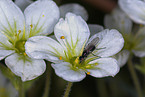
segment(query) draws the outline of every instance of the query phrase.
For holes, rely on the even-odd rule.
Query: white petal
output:
[[[8,35],[10,36],[8,37],[12,37],[12,35],[15,35],[13,34],[18,32],[18,30],[23,30],[24,26],[24,20],[25,22],[24,17],[24,16],[20,9],[14,4],[12,0],[0,0],[0,31],[4,32]],[[8,32],[9,30],[9,34],[5,32]],[[16,26],[15,24],[16,22]]]
[[[29,38],[30,39],[26,42],[25,46],[26,52],[28,55],[29,56],[36,59],[45,59],[52,62],[62,61],[59,59],[60,55],[63,59],[65,56],[64,51],[61,45],[56,41],[48,37],[44,36],[37,36],[33,37]]]
[[[25,57],[21,55],[19,55],[15,53],[15,54],[12,55],[6,58],[5,61],[6,65],[10,68],[12,72],[16,74],[16,75],[21,77],[22,81],[26,81],[31,80],[43,74],[46,68],[45,62],[42,60],[36,60],[32,59],[29,57],[25,56]]]
[[[0,60],[1,60],[7,56],[15,52],[15,51],[10,48],[12,48],[12,44],[8,41],[7,37],[0,32]]]
[[[88,14],[85,8],[82,6],[76,3],[71,3],[69,4],[65,4],[61,6],[60,7],[60,15],[63,19],[65,17],[66,13],[71,12],[77,15],[80,15],[86,22],[88,19]]]
[[[124,50],[122,51],[117,54],[113,56],[117,61],[119,66],[122,67],[125,65],[128,60],[130,52],[128,50]]]
[[[104,30],[103,26],[95,24],[88,24],[88,26],[90,30],[91,35],[89,36],[91,36],[103,30]]]
[[[61,62],[63,63],[56,64],[52,64],[52,66],[55,70],[55,72],[58,76],[63,78],[65,80],[72,82],[77,82],[83,80],[86,76],[85,72],[81,70],[79,70],[75,71],[71,69],[71,64],[66,62]]]
[[[94,54],[101,57],[105,57],[112,56],[117,53],[123,48],[124,44],[124,40],[122,36],[118,31],[114,29],[110,30],[106,29],[107,30],[104,30],[98,33],[91,37],[88,43],[86,44],[89,44],[93,39],[97,37],[99,38],[99,42],[96,46],[96,50],[94,50],[93,54]]]
[[[78,56],[78,53],[79,55],[81,48],[82,50],[82,47],[87,40],[88,40],[90,33],[88,27],[86,23],[80,16],[76,16],[75,14],[70,13],[69,12],[66,16],[65,20],[61,19],[60,20],[56,26],[55,27],[54,32],[57,39],[61,44],[64,48],[69,45],[70,49],[74,49],[76,53],[75,57],[76,56]],[[61,39],[61,36],[64,36],[65,38],[66,39]]]
[[[141,0],[119,0],[119,4],[123,11],[135,22],[141,24],[145,24],[145,1]]]
[[[40,0],[33,3],[26,8],[24,12],[26,17],[26,25],[29,29],[30,31],[30,25],[33,25],[33,29],[35,29],[36,26],[36,30],[33,32],[38,32],[36,31],[40,32],[35,34],[49,34],[53,32],[54,27],[57,22],[59,18],[59,9],[55,3],[56,2],[54,2],[50,0],[42,0],[40,1]]]
[[[113,76],[113,77],[118,73],[120,68],[119,67],[116,60],[113,58],[99,58],[101,59],[97,59],[95,60],[90,62],[89,64],[99,63],[98,64],[96,67],[98,69],[88,69],[86,70],[91,73],[89,74],[95,77],[99,77],[100,79],[100,77]]]
[[[33,2],[32,0],[15,0],[15,4],[20,7],[23,12],[25,8]]]
[[[118,8],[115,8],[111,14],[107,14],[104,19],[104,23],[106,27],[107,28],[112,29],[116,29],[120,31],[122,33],[130,33],[131,32],[133,23],[132,22],[126,14],[121,10],[117,7]]]

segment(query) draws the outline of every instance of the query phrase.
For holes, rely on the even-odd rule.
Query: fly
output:
[[[96,48],[97,43],[99,42],[99,37],[97,37],[93,39],[85,48],[81,56],[79,57],[80,63],[86,59],[89,54],[93,52]]]

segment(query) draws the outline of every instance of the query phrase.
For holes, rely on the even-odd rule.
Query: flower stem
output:
[[[133,66],[132,57],[132,55],[130,55],[128,62],[128,67],[130,72],[135,86],[138,94],[138,97],[143,97],[141,90],[141,89],[137,75]]]
[[[73,84],[72,82],[68,82],[68,85],[67,86],[63,97],[69,97],[69,94],[71,90],[71,88]]]
[[[47,66],[48,66],[46,71],[46,75],[45,88],[44,92],[43,97],[48,97],[49,95],[50,90],[51,78],[51,66],[48,62]]]
[[[25,92],[24,85],[24,81],[23,83],[20,79],[19,91],[19,97],[25,97]]]

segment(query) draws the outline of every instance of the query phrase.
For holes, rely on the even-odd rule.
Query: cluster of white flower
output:
[[[21,77],[22,81],[32,80],[33,79],[44,73],[45,69],[46,69],[46,65],[43,59],[52,62],[52,66],[55,70],[56,74],[66,80],[72,82],[80,81],[85,78],[86,74],[96,77],[114,76],[118,73],[119,69],[116,59],[110,57],[116,54],[122,49],[124,44],[124,40],[121,34],[117,30],[113,29],[112,30],[104,29],[100,27],[94,28],[97,25],[88,25],[85,21],[88,17],[87,13],[84,8],[76,4],[64,5],[60,7],[60,12],[58,7],[53,0],[39,0],[35,2],[28,2],[24,4],[24,0],[18,0],[14,3],[13,1],[9,0],[0,0],[0,44],[0,58],[1,60],[5,58],[6,65],[10,68],[12,72]],[[56,40],[46,36],[47,35],[53,32],[56,39]],[[21,5],[22,2],[24,6],[21,6],[21,9],[24,10],[24,15],[17,5]],[[90,32],[89,28],[90,26],[92,33],[97,33],[90,37]],[[64,19],[63,20],[64,14],[66,14]],[[63,17],[59,19],[60,15]],[[76,16],[80,14],[82,16]],[[78,11],[78,9],[82,11]],[[71,12],[73,13],[66,13]]]

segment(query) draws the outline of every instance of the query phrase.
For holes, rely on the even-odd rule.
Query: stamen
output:
[[[90,75],[90,72],[87,72],[88,75]]]
[[[60,55],[59,59],[62,60],[62,57]]]
[[[24,57],[25,56],[28,54],[24,53]]]
[[[19,33],[21,33],[21,30],[18,30]]]
[[[30,27],[33,28],[33,25],[31,23]]]
[[[61,36],[60,39],[65,39],[65,37],[63,36]]]
[[[44,17],[44,15],[41,16]]]

